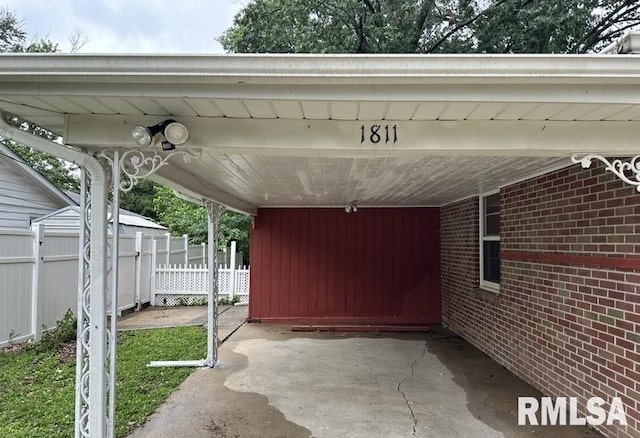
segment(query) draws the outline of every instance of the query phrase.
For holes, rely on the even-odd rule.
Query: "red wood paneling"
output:
[[[251,234],[251,297],[249,310],[250,318],[267,322],[301,322],[403,324],[432,324],[440,322],[440,266],[439,233],[440,221],[438,208],[361,208],[355,213],[348,214],[342,209],[260,209]]]

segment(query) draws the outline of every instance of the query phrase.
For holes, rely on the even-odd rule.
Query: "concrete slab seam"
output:
[[[235,333],[243,326],[248,323],[247,322],[246,319],[226,336],[221,340],[220,339],[219,345],[221,345],[224,343]]]

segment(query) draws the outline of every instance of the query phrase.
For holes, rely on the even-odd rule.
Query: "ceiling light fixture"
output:
[[[140,125],[134,127],[131,134],[134,140],[139,146],[145,147],[151,145],[155,136],[160,133],[162,133],[165,139],[161,144],[164,151],[169,151],[175,149],[175,146],[184,144],[188,139],[188,130],[184,125],[172,119],[168,119],[164,121],[152,126],[147,127]]]
[[[346,213],[357,212],[357,200],[353,200],[355,201],[351,201],[345,208],[345,211]]]

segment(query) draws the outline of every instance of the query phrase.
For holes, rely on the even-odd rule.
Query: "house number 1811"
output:
[[[377,144],[381,142],[388,143],[396,143],[398,140],[397,129],[397,125],[381,125],[376,124],[372,125],[361,125],[361,143],[367,141],[374,144]]]

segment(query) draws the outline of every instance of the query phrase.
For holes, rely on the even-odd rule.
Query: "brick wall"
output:
[[[600,431],[611,437],[640,437],[640,195],[632,187],[625,185],[600,165],[587,170],[574,166],[501,189],[501,289],[498,295],[478,290],[478,199],[474,198],[443,207],[441,213],[442,310],[444,323],[548,396],[578,396],[582,407],[587,398],[621,396],[625,405],[629,426],[621,428],[603,426]]]

